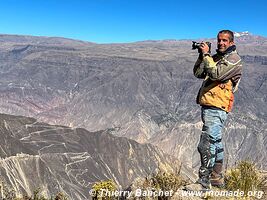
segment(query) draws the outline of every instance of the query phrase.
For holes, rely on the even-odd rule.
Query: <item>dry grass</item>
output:
[[[227,171],[225,177],[226,189],[229,191],[239,191],[244,193],[243,197],[244,197],[248,199],[252,199],[254,198],[259,199],[263,197],[263,193],[267,191],[262,191],[262,189],[264,185],[264,178],[258,169],[257,169],[255,164],[249,161],[242,161],[238,163],[236,167]]]
[[[43,196],[41,193],[41,191],[39,188],[34,191],[32,196],[25,195],[22,197],[18,197],[16,194],[15,190],[13,189],[2,181],[0,181],[0,200],[68,200],[67,196],[64,193],[60,192],[53,197],[48,198]]]
[[[233,191],[238,190],[238,189],[247,193],[248,191],[252,191],[260,189],[262,178],[259,171],[257,170],[255,165],[251,162],[247,161],[241,161],[237,166],[237,167],[228,171],[227,172],[225,176],[226,188],[229,190]]]

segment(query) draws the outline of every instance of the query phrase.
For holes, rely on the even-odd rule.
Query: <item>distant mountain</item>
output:
[[[149,41],[125,44],[98,44],[54,38],[34,37],[25,40],[25,36],[16,36],[0,35],[1,44],[0,49],[0,112],[34,117],[47,123],[64,125],[72,127],[82,127],[92,131],[104,130],[109,129],[112,134],[127,137],[142,143],[151,143],[156,145],[166,152],[176,157],[183,163],[197,170],[199,163],[199,157],[196,148],[201,130],[200,109],[195,102],[195,98],[202,81],[193,77],[192,70],[198,52],[191,50],[191,40],[183,40]],[[234,111],[230,113],[224,133],[227,164],[229,166],[242,159],[250,159],[256,162],[261,168],[266,169],[267,157],[265,153],[267,144],[266,133],[266,112],[266,90],[267,70],[266,66],[267,38],[250,34],[244,34],[236,39],[236,44],[239,52],[244,62],[244,68],[240,88],[236,95]],[[206,39],[212,42],[212,52],[216,50],[216,38]]]
[[[16,35],[0,34],[0,42],[13,44],[13,45],[18,44],[32,44],[45,45],[62,46],[69,46],[67,45],[73,46],[77,46],[82,47],[80,46],[91,44],[95,44],[93,43],[83,41],[59,37],[39,37],[27,35]]]
[[[243,31],[245,32],[234,32],[234,37],[236,38],[246,36],[252,35],[247,31]]]
[[[0,114],[0,134],[1,138],[0,180],[4,181],[14,189],[17,193],[31,195],[34,190],[38,188],[48,196],[53,195],[61,191],[67,194],[72,199],[89,199],[89,190],[95,182],[103,180],[112,179],[123,188],[129,186],[130,183],[138,177],[145,177],[152,174],[158,169],[169,171],[173,171],[181,165],[177,160],[165,154],[151,144],[139,144],[135,141],[114,136],[107,131],[89,132],[85,129],[51,125],[39,122],[32,118]]]

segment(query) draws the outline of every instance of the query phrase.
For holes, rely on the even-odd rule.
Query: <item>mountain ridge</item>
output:
[[[156,42],[120,44],[86,44],[78,42],[48,42],[43,38],[42,44],[33,44],[37,39],[32,42],[18,43],[6,41],[0,47],[0,112],[16,115],[30,116],[46,123],[68,126],[73,129],[78,128],[85,128],[92,133],[101,130],[107,130],[115,136],[122,136],[135,140],[140,143],[151,143],[180,161],[183,165],[188,166],[196,174],[199,164],[199,156],[196,148],[201,132],[200,108],[195,102],[196,95],[202,81],[193,77],[192,70],[195,61],[198,55],[197,51],[191,50],[192,41],[188,40],[165,42]],[[234,111],[230,114],[223,134],[226,154],[225,167],[232,167],[238,160],[251,159],[262,169],[266,169],[267,158],[265,154],[267,145],[266,128],[267,75],[266,66],[267,39],[259,36],[247,35],[236,39],[237,49],[244,62],[243,73],[239,89],[235,97]],[[53,140],[46,144],[64,151],[64,145],[54,145]],[[212,45],[216,44],[216,39],[210,39]],[[3,124],[3,130],[9,133]],[[216,48],[212,47],[213,53]],[[10,137],[5,140],[9,141]]]
[[[181,164],[172,157],[163,153],[162,151],[150,144],[138,144],[136,141],[114,136],[108,130],[95,132],[89,132],[85,129],[51,125],[39,122],[33,118],[28,118],[21,116],[15,116],[4,114],[0,114],[0,120],[1,138],[4,134],[8,134],[14,140],[18,140],[17,147],[17,151],[9,151],[12,147],[7,144],[1,144],[1,149],[9,154],[5,154],[1,153],[0,166],[0,178],[20,195],[26,194],[30,196],[36,188],[40,187],[47,197],[58,192],[63,192],[73,199],[89,199],[89,190],[95,182],[108,179],[112,179],[123,188],[125,188],[138,177],[145,177],[153,173],[159,169],[167,171],[173,171],[176,163],[177,167]],[[9,126],[10,132],[3,128]]]
[[[42,40],[42,39],[46,40],[57,41],[69,41],[74,43],[87,44],[110,45],[108,44],[119,45],[135,43],[149,43],[154,42],[158,43],[163,42],[172,42],[185,41],[200,40],[204,38],[200,37],[192,38],[187,38],[175,39],[169,38],[156,40],[142,40],[133,42],[129,42],[109,43],[99,43],[71,38],[59,36],[38,36],[28,35],[10,34],[6,34],[0,33],[0,40],[7,41],[14,41],[18,42],[20,40],[13,40],[16,38],[20,38],[23,40],[21,41],[29,42],[33,40],[34,41]],[[266,36],[262,36],[257,34],[252,33],[248,31],[234,31],[234,35],[237,40],[240,37],[250,37],[248,38],[254,37],[262,39],[266,38]],[[214,38],[205,38],[208,39],[216,39]]]

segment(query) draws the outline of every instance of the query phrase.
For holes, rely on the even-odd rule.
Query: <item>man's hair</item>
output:
[[[231,42],[235,41],[234,40],[234,33],[232,31],[228,30],[223,30],[219,31],[219,32],[217,36],[218,38],[219,34],[223,33],[226,34],[230,35],[229,36],[230,43]]]

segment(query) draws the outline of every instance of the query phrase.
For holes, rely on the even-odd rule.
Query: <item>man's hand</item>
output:
[[[202,41],[200,47],[200,48],[202,52],[202,54],[208,54],[209,52],[209,47],[206,43]]]

